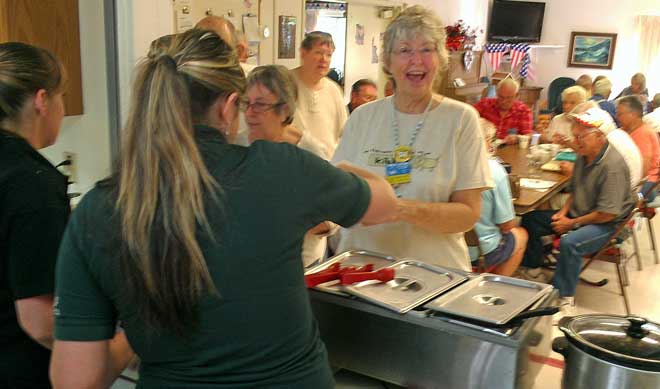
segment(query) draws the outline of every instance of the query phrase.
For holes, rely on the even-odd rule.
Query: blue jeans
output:
[[[580,273],[583,261],[583,256],[593,254],[605,245],[615,229],[615,225],[609,224],[590,224],[569,232],[561,237],[559,251],[559,256],[555,273],[553,280],[553,286],[558,289],[561,297],[574,296]]]
[[[561,297],[574,296],[579,278],[580,271],[583,263],[583,256],[593,254],[606,244],[615,229],[615,224],[591,224],[569,232],[561,236],[556,270],[553,280],[553,286],[558,289]],[[540,237],[554,233],[551,226],[551,216],[557,211],[535,211],[523,216],[522,227],[529,226],[532,230],[528,229],[529,237],[528,247],[525,253],[524,264],[526,259],[530,264],[537,264],[537,268],[542,261],[543,250]]]

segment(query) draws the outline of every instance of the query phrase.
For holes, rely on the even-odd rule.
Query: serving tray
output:
[[[503,325],[533,304],[552,289],[551,285],[486,273],[482,274],[457,288],[427,303],[424,307],[431,310],[459,316],[497,325]]]
[[[368,264],[373,264],[375,271],[392,264],[398,260],[394,257],[382,254],[364,250],[354,250],[342,253],[335,256],[322,263],[306,269],[304,274],[307,275],[324,270],[334,263],[340,263],[342,267],[353,266],[359,267]],[[343,292],[338,279],[315,286],[315,289],[330,293],[346,296],[347,294]]]
[[[405,313],[414,308],[435,297],[439,294],[467,280],[466,276],[452,270],[414,260],[402,260],[388,266],[386,266],[395,270],[395,279],[388,282],[366,281],[342,287],[346,292],[399,313]]]

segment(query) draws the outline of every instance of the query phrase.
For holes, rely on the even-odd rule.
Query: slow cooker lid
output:
[[[660,371],[660,326],[643,318],[634,316],[600,315],[583,315],[563,318],[559,324],[560,329],[579,347],[592,355],[611,362],[635,368],[647,370]]]

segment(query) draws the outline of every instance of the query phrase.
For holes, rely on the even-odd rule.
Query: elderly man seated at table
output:
[[[532,114],[530,108],[518,99],[519,83],[511,78],[506,78],[497,84],[497,97],[493,98],[484,98],[474,105],[483,119],[484,118],[494,124],[497,129],[497,138],[504,139],[507,144],[513,144],[518,142],[517,135],[524,134],[530,134],[532,131]]]
[[[620,153],[629,169],[630,175],[630,189],[638,186],[643,176],[642,156],[640,150],[631,137],[627,132],[618,128],[614,121],[608,113],[598,107],[595,101],[589,101],[574,108],[574,113],[582,113],[591,109],[593,113],[600,111],[599,115],[603,117],[599,128],[606,136],[609,143],[612,146]],[[565,147],[576,149],[577,147],[575,140],[571,137],[556,138],[555,141]],[[573,163],[564,161],[560,165],[563,174],[570,176],[573,171]]]
[[[569,186],[570,197],[560,211],[535,211],[523,216],[522,225],[529,233],[529,240],[523,263],[531,267],[539,267],[543,260],[543,245],[540,237],[554,233],[561,235],[557,266],[552,283],[560,291],[562,314],[572,314],[574,310],[574,298],[581,268],[583,256],[593,254],[606,243],[618,224],[625,218],[633,208],[634,200],[628,184],[630,180],[630,172],[620,153],[610,145],[605,134],[600,128],[608,114],[599,108],[590,108],[582,114],[578,107],[573,115],[574,123],[572,131],[578,156]]]
[[[617,100],[616,114],[622,129],[630,135],[641,152],[643,169],[643,175],[647,178],[640,191],[649,201],[653,201],[656,195],[655,187],[659,177],[660,151],[660,145],[658,139],[658,135],[643,121],[643,105],[637,96],[626,96]]]
[[[479,250],[484,255],[486,272],[509,276],[517,269],[522,259],[526,246],[528,235],[524,229],[516,225],[511,191],[508,174],[496,158],[489,158],[489,164],[494,184],[492,189],[481,192],[481,209],[480,218],[474,226],[474,230],[479,239],[480,250],[476,247],[469,247],[473,267],[478,265]],[[493,125],[481,118],[481,126],[488,149],[496,131]]]

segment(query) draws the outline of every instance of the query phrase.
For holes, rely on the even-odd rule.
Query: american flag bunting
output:
[[[486,45],[486,50],[488,54],[489,58],[489,62],[494,73],[499,67],[501,60],[503,56],[509,49],[509,45],[505,43],[492,43]]]

